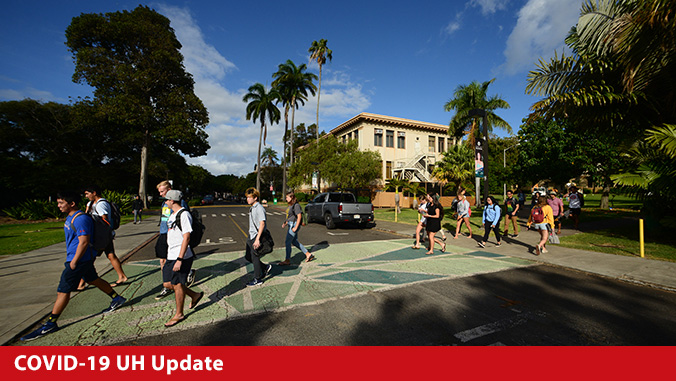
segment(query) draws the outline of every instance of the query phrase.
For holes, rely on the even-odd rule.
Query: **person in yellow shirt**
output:
[[[530,230],[531,227],[540,232],[541,239],[535,248],[535,254],[538,255],[548,252],[545,247],[550,231],[553,231],[554,227],[553,209],[549,206],[545,197],[540,197],[537,204],[532,207],[527,225]]]

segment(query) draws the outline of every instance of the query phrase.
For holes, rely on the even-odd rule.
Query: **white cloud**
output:
[[[55,96],[51,92],[40,90],[34,88],[28,87],[20,89],[0,89],[0,99],[7,100],[22,100],[28,98],[36,100],[43,102],[55,101],[56,102],[64,102],[64,100]]]
[[[476,7],[480,7],[483,15],[495,14],[498,10],[505,10],[509,2],[508,0],[470,0],[469,5]]]
[[[461,21],[463,16],[463,12],[459,12],[457,13],[456,14],[455,19],[451,21],[443,28],[443,32],[448,35],[451,35],[462,27],[462,25]]]
[[[158,11],[169,18],[177,36],[183,47],[181,51],[184,56],[185,69],[192,74],[195,80],[195,91],[208,109],[210,121],[206,131],[209,135],[210,148],[206,156],[195,158],[185,158],[189,163],[202,166],[215,175],[226,174],[245,175],[252,172],[257,159],[260,123],[246,120],[246,104],[242,101],[247,89],[229,89],[223,84],[227,75],[232,72],[238,72],[237,66],[205,41],[203,33],[188,9],[164,5],[157,5]],[[369,107],[370,103],[367,96],[363,94],[361,85],[353,83],[347,73],[329,71],[324,65],[322,87],[320,117],[320,129],[328,130],[336,126],[322,125],[322,116],[344,117],[346,120]],[[296,111],[294,122],[308,125],[316,122],[316,108],[317,100],[315,95],[306,101],[305,106]],[[268,127],[267,144],[277,151],[281,157],[284,127],[283,110],[280,106],[281,116],[280,123]]]
[[[577,23],[581,1],[577,0],[529,0],[518,13],[518,20],[507,41],[504,53],[506,60],[500,69],[506,74],[513,75],[533,67],[540,57],[551,57],[554,51],[565,47],[564,40],[571,27]]]

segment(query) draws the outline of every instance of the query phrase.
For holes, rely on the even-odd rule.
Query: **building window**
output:
[[[441,153],[445,152],[445,138],[441,137],[439,137],[438,140],[438,152]]]
[[[358,130],[355,130],[354,133],[354,140],[358,141],[357,142],[357,143],[359,142],[358,135]]]
[[[383,146],[383,130],[381,129],[375,129],[374,136],[374,146],[378,146],[381,147]]]
[[[385,178],[386,179],[391,179],[392,177],[392,163],[391,161],[387,161],[386,163]]]
[[[429,152],[435,152],[435,136],[429,136],[428,145],[429,148]]]
[[[343,135],[342,138],[342,143],[345,144],[346,142],[347,135]]]
[[[398,132],[397,137],[397,148],[404,149],[405,149],[405,132]]]
[[[394,146],[394,131],[388,130],[386,132],[386,147],[391,148],[395,147]]]

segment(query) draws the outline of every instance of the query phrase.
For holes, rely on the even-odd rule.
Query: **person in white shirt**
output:
[[[194,254],[189,245],[192,228],[192,216],[181,206],[182,192],[175,190],[169,190],[165,196],[167,205],[171,208],[172,212],[167,222],[168,226],[167,240],[168,250],[166,262],[162,270],[164,288],[173,288],[176,304],[176,313],[165,325],[165,327],[172,327],[185,319],[184,310],[185,295],[191,296],[190,309],[194,308],[204,296],[204,292],[197,293],[186,286],[194,258]]]

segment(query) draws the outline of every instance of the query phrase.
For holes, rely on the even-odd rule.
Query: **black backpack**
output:
[[[190,236],[189,246],[193,249],[199,245],[202,239],[206,227],[203,225],[201,215],[197,210],[186,209],[184,208],[178,212],[175,222],[176,225],[182,233],[181,222],[181,215],[185,210],[190,214],[191,218],[191,222],[192,232]]]
[[[111,215],[109,216],[112,224],[112,229],[115,230],[119,229],[120,225],[121,217],[121,213],[120,208],[118,204],[114,202],[111,202],[104,198],[101,198],[100,200],[92,205],[92,209],[94,209],[96,204],[101,201],[105,201],[107,203],[111,206]]]
[[[580,206],[583,207],[584,207],[584,195],[580,192],[578,190],[577,194],[580,201]]]
[[[80,214],[88,216],[93,219],[93,231],[90,237],[90,244],[95,251],[99,254],[112,242],[113,238],[111,226],[100,216],[96,215],[91,215],[81,212],[73,216],[70,223],[71,230],[76,231],[73,222]]]

